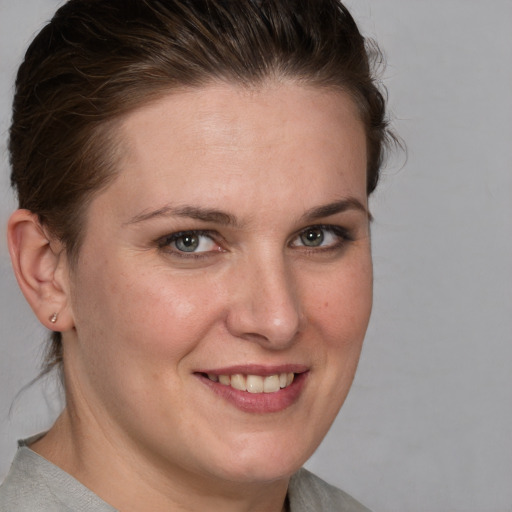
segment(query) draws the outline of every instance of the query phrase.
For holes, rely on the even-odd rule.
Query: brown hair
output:
[[[9,149],[12,168],[11,181],[18,194],[19,206],[37,214],[42,224],[63,243],[72,262],[77,259],[86,209],[92,196],[115,176],[117,146],[113,126],[120,116],[178,87],[202,86],[214,80],[225,80],[247,85],[257,84],[271,77],[289,78],[309,84],[343,89],[353,96],[366,129],[368,153],[367,192],[371,193],[376,187],[386,144],[390,139],[385,114],[385,101],[373,76],[372,62],[381,59],[377,47],[364,40],[348,10],[338,0],[69,0],[40,32],[29,47],[17,75]],[[62,362],[61,334],[53,333],[43,373]]]

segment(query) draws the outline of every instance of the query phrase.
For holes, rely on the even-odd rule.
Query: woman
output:
[[[384,101],[372,78],[366,45],[347,9],[335,0],[236,0],[69,0],[34,40],[18,73],[10,139],[13,184],[18,194],[20,207],[9,220],[8,235],[14,270],[22,291],[40,321],[53,332],[45,370],[59,369],[66,392],[66,406],[50,431],[23,442],[0,493],[0,510],[244,511],[367,510],[350,497],[300,468],[321,442],[346,397],[355,372],[371,309],[372,289],[368,196],[375,188],[387,136]]]

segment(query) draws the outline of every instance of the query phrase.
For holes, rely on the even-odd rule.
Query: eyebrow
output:
[[[369,220],[372,220],[372,216],[365,205],[355,197],[348,197],[331,203],[310,209],[302,216],[302,220],[308,222],[331,216],[350,210],[357,210],[362,212],[367,216]]]
[[[132,218],[127,224],[135,224],[159,217],[165,217],[172,216],[196,219],[205,222],[213,223],[233,227],[239,227],[239,224],[236,218],[231,214],[215,209],[192,206],[182,206],[174,207],[170,205],[165,206],[153,211],[139,214]]]
[[[172,216],[195,219],[200,221],[238,228],[242,225],[233,215],[223,211],[215,209],[192,206],[176,206],[167,205],[155,210],[141,213],[129,220],[126,224],[130,225],[135,224],[160,217],[167,217]],[[309,222],[341,213],[350,210],[357,210],[363,212],[371,221],[371,215],[366,207],[357,199],[353,197],[349,197],[328,204],[315,207],[305,212],[300,219],[304,222]]]

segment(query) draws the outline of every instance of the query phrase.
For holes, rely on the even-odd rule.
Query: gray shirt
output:
[[[70,475],[33,451],[21,442],[9,473],[0,488],[0,512],[117,512],[114,508],[106,503]],[[291,478],[288,495],[291,512],[370,512],[367,508],[342,491],[328,484],[306,470],[302,469]]]

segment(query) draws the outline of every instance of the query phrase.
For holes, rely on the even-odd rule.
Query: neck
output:
[[[285,501],[289,478],[268,482],[240,482],[224,481],[209,475],[196,473],[173,466],[172,462],[149,460],[138,448],[119,435],[108,437],[97,432],[91,435],[90,429],[85,429],[83,423],[75,420],[69,410],[65,409],[50,431],[30,448],[71,475],[114,508],[128,512],[143,510],[187,512],[201,511],[244,512],[283,512],[287,510]]]

